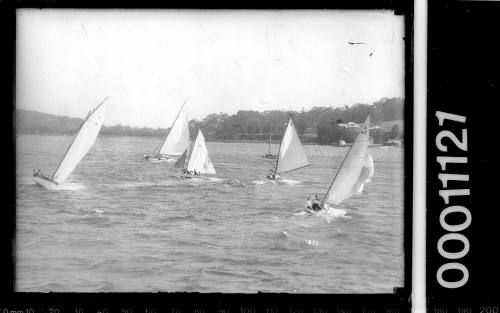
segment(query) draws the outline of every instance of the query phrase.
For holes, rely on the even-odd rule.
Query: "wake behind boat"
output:
[[[51,175],[44,174],[39,170],[34,170],[33,174],[35,183],[48,189],[54,189],[65,181],[93,145],[101,128],[104,119],[105,109],[104,102],[109,98],[107,97],[94,109],[90,111],[85,119],[78,129],[71,144],[68,148],[65,154],[54,173]]]
[[[306,210],[310,212],[333,211],[339,214],[345,210],[334,209],[328,205],[337,205],[348,199],[355,194],[361,194],[365,183],[369,182],[374,172],[374,165],[372,156],[368,153],[370,116],[368,116],[360,130],[356,139],[349,149],[346,155],[333,179],[331,184],[321,202],[316,198],[312,204],[308,201]]]
[[[203,134],[202,134],[201,130],[199,130],[196,138],[192,145],[190,150],[189,157],[187,157],[188,153],[188,149],[186,149],[178,160],[175,164],[175,168],[183,168],[183,172],[182,177],[187,178],[201,177],[203,173],[204,174],[217,174],[210,159]],[[187,158],[187,164],[185,163]]]
[[[280,174],[292,171],[310,165],[310,164],[304,150],[297,133],[294,127],[292,119],[290,118],[285,132],[282,138],[279,149],[275,168],[270,170],[267,178],[271,180],[280,180]]]
[[[184,106],[187,100],[186,100],[182,106],[169,132],[165,137],[160,144],[153,152],[143,154],[144,160],[155,162],[176,162],[189,145],[189,129],[187,113],[184,109]]]

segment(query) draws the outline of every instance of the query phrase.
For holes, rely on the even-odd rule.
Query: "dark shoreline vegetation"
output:
[[[371,135],[374,143],[383,143],[390,139],[401,139],[403,134],[403,98],[383,98],[371,105],[365,104],[357,104],[337,108],[325,107],[314,107],[308,111],[284,111],[276,110],[260,112],[255,111],[241,110],[232,115],[222,113],[209,115],[202,120],[190,120],[189,124],[191,137],[197,134],[196,130],[200,127],[207,141],[248,142],[268,142],[270,133],[273,143],[279,143],[289,118],[291,117],[301,140],[304,144],[329,144],[336,143],[341,139],[348,143],[353,142],[357,134],[357,128],[351,128],[339,126],[340,123],[362,123],[371,109],[371,123],[380,127],[372,130]],[[17,109],[16,113],[16,134],[67,135],[73,135],[83,121],[81,118],[73,118],[32,111]],[[162,138],[170,130],[167,128],[139,128],[121,125],[107,126],[102,125],[101,134],[107,136],[134,136]]]

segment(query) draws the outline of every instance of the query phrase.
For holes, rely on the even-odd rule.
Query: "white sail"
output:
[[[299,138],[295,129],[293,125],[292,119],[290,119],[286,130],[282,139],[277,160],[276,173],[282,173],[294,170],[303,167],[308,166],[309,162]]]
[[[183,105],[169,132],[167,136],[157,149],[155,154],[162,154],[175,156],[179,156],[186,150],[189,145],[189,133],[188,118],[187,113]]]
[[[200,129],[194,143],[192,147],[191,152],[188,163],[187,168],[188,171],[193,171],[195,170],[200,173],[213,174],[217,174],[210,159],[208,153],[206,146],[204,137]]]
[[[365,183],[369,182],[374,172],[374,165],[372,156],[368,153],[366,154],[364,166],[363,164],[361,173],[353,188],[354,192],[354,193],[359,194],[362,192]]]
[[[349,198],[353,195],[362,191],[365,183],[371,178],[374,172],[373,160],[371,156],[368,152],[369,138],[369,131],[370,117],[368,116],[363,125],[356,139],[340,167],[323,201],[329,204],[337,205]]]
[[[66,153],[58,167],[54,173],[52,179],[55,183],[59,184],[65,181],[92,146],[96,139],[103,123],[105,112],[105,106],[101,104],[93,111],[91,111],[77,132],[72,143],[69,147]]]

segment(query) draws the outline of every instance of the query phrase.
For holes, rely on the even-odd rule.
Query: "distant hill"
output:
[[[230,115],[223,113],[209,115],[200,121],[190,121],[190,130],[195,134],[197,129],[201,129],[207,140],[248,141],[268,141],[270,134],[273,142],[279,143],[289,119],[292,118],[295,127],[302,143],[330,144],[338,142],[341,138],[347,142],[352,142],[357,136],[357,128],[346,129],[338,125],[351,122],[359,124],[363,122],[370,113],[372,125],[379,125],[383,122],[390,121],[401,121],[390,124],[390,133],[382,129],[374,130],[372,136],[376,143],[381,143],[391,138],[401,137],[403,129],[391,129],[395,123],[399,125],[403,122],[404,110],[404,100],[400,98],[383,98],[371,104],[358,103],[335,108],[327,106],[315,106],[308,110],[293,111],[273,110],[261,112],[248,110],[240,110],[236,114]]]
[[[285,127],[289,119],[292,118],[296,129],[303,143],[332,144],[341,139],[351,143],[356,137],[357,133],[356,128],[347,129],[340,126],[346,123],[362,123],[370,112],[372,125],[379,125],[380,129],[375,129],[371,134],[376,143],[380,143],[390,139],[402,138],[404,130],[403,116],[404,108],[404,100],[400,98],[383,98],[371,104],[357,104],[335,108],[329,107],[314,107],[309,110],[293,111],[274,110],[262,112],[245,110],[240,110],[236,114],[230,115],[223,113],[211,114],[200,120],[189,120],[190,133],[193,138],[200,128],[208,141],[268,141],[271,134],[273,142],[280,142]],[[73,118],[19,109],[16,112],[16,130],[18,134],[74,134],[83,120],[79,118]],[[169,129],[138,128],[119,125],[102,127],[101,135],[163,137]]]
[[[27,110],[17,109],[16,112],[16,132],[19,134],[35,134],[39,133],[44,134],[71,134],[75,132],[84,119],[67,117]]]
[[[17,134],[74,134],[83,121],[81,118],[74,118],[50,114],[35,111],[20,109],[16,109],[16,123],[15,125]],[[138,128],[119,125],[113,126],[103,126],[100,133],[104,135],[129,136],[145,136],[162,137],[167,131],[167,129],[160,128],[156,129],[150,128]]]

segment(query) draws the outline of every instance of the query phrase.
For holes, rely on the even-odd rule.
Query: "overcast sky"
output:
[[[108,109],[104,124],[111,125],[117,124],[144,127],[169,127],[186,98],[189,118],[201,119],[209,114],[222,112],[232,114],[242,109],[262,111],[276,109],[307,110],[314,106],[338,106],[359,103],[372,103],[383,97],[404,97],[404,19],[390,11],[219,11],[193,10],[101,10],[23,9],[18,11],[16,100],[18,108],[74,117],[84,117],[92,106],[96,106],[108,95]],[[347,42],[367,43],[352,45]]]

